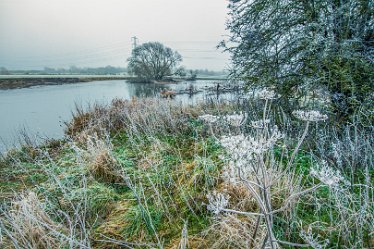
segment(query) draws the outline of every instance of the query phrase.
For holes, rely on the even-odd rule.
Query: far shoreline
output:
[[[134,77],[121,75],[65,75],[4,75],[0,75],[0,90],[7,90],[27,88],[35,86],[59,85],[68,84],[83,83],[87,83],[97,81],[122,80],[131,80],[135,79]],[[225,80],[224,78],[214,77],[199,77],[195,80]],[[179,82],[170,82],[170,84],[176,84]],[[164,81],[163,84],[167,84]]]

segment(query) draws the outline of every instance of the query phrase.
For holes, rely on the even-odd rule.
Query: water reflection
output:
[[[158,96],[158,95],[163,89],[171,90],[171,88],[169,85],[153,84],[130,83],[129,83],[129,92],[131,96],[135,96],[140,98],[143,97],[153,97]]]
[[[131,83],[121,80],[116,80],[112,81],[103,81],[62,85],[46,86],[42,86],[22,89],[6,90],[0,90],[0,151],[4,151],[5,145],[12,146],[16,140],[16,136],[26,127],[28,133],[32,136],[36,136],[52,138],[58,138],[63,136],[63,127],[62,123],[71,119],[71,113],[74,109],[76,104],[82,106],[86,106],[95,102],[102,103],[110,103],[112,99],[117,98],[129,99],[134,96],[139,97],[158,97],[163,89],[176,91],[177,92],[188,89],[192,85],[195,89],[214,88],[216,81],[207,81],[183,82],[176,84],[163,85],[161,84],[147,84]],[[193,104],[207,97],[216,97],[201,92],[193,95],[185,94],[178,94],[173,101],[176,101],[182,104]]]

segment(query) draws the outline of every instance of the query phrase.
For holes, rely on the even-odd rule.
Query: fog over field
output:
[[[255,249],[306,248],[321,249],[374,248],[374,0],[81,0],[0,0],[0,248],[15,249],[121,249],[125,248],[148,249]]]
[[[196,0],[187,1],[177,0],[110,0],[106,1],[92,0],[68,0],[64,1],[56,0],[0,0],[0,66],[10,69],[39,69],[45,67],[69,67],[73,65],[84,67],[94,67],[110,65],[126,67],[126,59],[130,56],[132,47],[131,37],[136,36],[138,44],[150,41],[159,41],[172,48],[179,51],[183,57],[183,64],[188,68],[206,68],[212,70],[221,70],[227,68],[229,55],[215,49],[217,45],[224,37],[226,33],[224,25],[227,15],[227,1],[207,0],[202,1]]]

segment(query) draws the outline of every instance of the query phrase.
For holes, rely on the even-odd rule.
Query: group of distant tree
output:
[[[180,62],[182,61],[182,56],[177,52],[159,42],[147,42],[133,49],[131,57],[128,60],[129,64],[128,71],[137,77],[139,81],[145,82],[149,82],[163,80],[166,78],[175,77],[179,77],[188,80],[195,80],[199,74],[199,76],[218,76],[227,75],[227,72],[223,71],[215,72],[217,71],[210,71],[206,69],[198,70],[187,69],[184,67],[178,67]]]
[[[182,60],[181,56],[178,52],[171,49],[158,42],[147,42],[133,49],[131,57],[128,59],[129,65],[128,63],[129,72],[130,72],[137,76],[138,79],[144,82],[150,82],[154,80],[158,81],[174,75],[178,72],[177,67]],[[180,70],[179,73],[183,73]]]
[[[10,75],[11,74],[9,70],[8,70],[4,67],[0,67],[0,75]]]
[[[57,69],[53,68],[45,67],[43,71],[48,74],[89,74],[100,75],[104,75],[113,74],[111,75],[125,73],[127,68],[108,66],[110,65],[103,67],[94,67],[96,68],[90,67],[85,67],[83,68],[75,66],[71,66],[71,67],[67,69],[61,68]]]
[[[193,81],[199,76],[202,77],[212,77],[217,76],[221,77],[228,74],[226,71],[211,71],[207,69],[203,69],[191,70],[179,65],[182,60],[182,56],[177,52],[159,42],[148,42],[140,45],[133,49],[131,56],[128,60],[128,68],[108,66],[104,67],[82,67],[72,66],[68,68],[58,68],[46,67],[41,70],[9,70],[4,67],[0,67],[0,75],[20,74],[39,75],[57,75],[61,74],[78,75],[114,75],[127,73],[133,75],[137,78],[137,81],[146,82],[159,81],[175,77],[182,78]]]
[[[35,75],[56,75],[63,74],[86,75],[113,75],[126,73],[126,68],[121,67],[117,67],[109,66],[110,65],[103,67],[85,67],[83,68],[75,66],[72,66],[68,68],[57,68],[45,67],[44,69],[38,70],[9,70],[4,67],[0,67],[0,75],[22,74]]]
[[[40,70],[11,70],[4,67],[0,67],[0,75],[67,75],[115,75],[129,73],[137,76],[144,81],[158,80],[162,80],[166,77],[174,76],[179,78],[183,78],[187,80],[196,80],[197,77],[220,77],[224,76],[229,73],[225,71],[214,71],[206,69],[187,69],[184,67],[174,67],[170,66],[165,72],[158,76],[154,75],[149,75],[143,76],[143,70],[148,73],[144,64],[143,67],[138,69],[140,70],[135,72],[130,66],[129,70],[123,67],[115,67],[111,66],[101,67],[83,67],[72,66],[68,68],[58,68],[46,67]]]

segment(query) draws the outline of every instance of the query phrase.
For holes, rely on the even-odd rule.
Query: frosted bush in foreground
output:
[[[218,193],[208,196],[209,201],[208,210],[212,211],[216,215],[222,212],[238,214],[262,218],[263,225],[266,227],[267,235],[264,239],[264,244],[270,248],[277,248],[282,244],[290,246],[305,246],[312,245],[312,240],[308,241],[306,236],[305,241],[309,244],[301,244],[278,240],[273,230],[274,224],[274,216],[279,213],[289,210],[300,197],[315,190],[324,184],[333,185],[342,180],[340,174],[325,167],[321,168],[313,168],[312,175],[320,179],[322,183],[316,185],[306,189],[302,189],[297,180],[294,169],[294,160],[307,134],[310,122],[314,122],[326,120],[327,116],[315,111],[298,111],[294,112],[295,117],[307,122],[303,133],[286,164],[275,159],[273,148],[284,136],[279,130],[277,126],[269,127],[269,101],[278,97],[274,91],[265,89],[258,94],[259,98],[264,99],[265,103],[262,120],[252,121],[250,126],[253,128],[253,133],[249,135],[244,134],[224,136],[220,138],[220,143],[227,153],[227,162],[223,169],[222,178],[228,184],[232,184],[245,187],[257,205],[259,211],[253,212],[239,208],[227,209],[225,208],[229,203],[222,193]],[[284,191],[285,195],[281,197],[282,201],[280,206],[272,204],[274,199],[279,199],[279,191]]]

